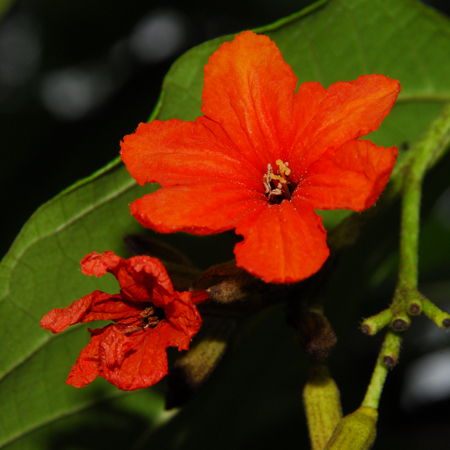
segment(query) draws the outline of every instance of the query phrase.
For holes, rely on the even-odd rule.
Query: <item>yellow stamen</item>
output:
[[[282,177],[283,176],[287,177],[290,175],[291,171],[288,167],[288,163],[283,163],[280,159],[276,161],[276,163],[279,167],[279,171],[278,171]]]
[[[270,162],[268,165],[268,169],[267,173],[263,177],[263,183],[265,191],[268,195],[269,201],[273,195],[275,197],[281,195],[286,199],[290,200],[291,196],[291,193],[288,187],[289,182],[288,178],[291,172],[288,166],[288,163],[283,163],[282,160],[277,160],[276,163],[278,167],[277,174],[274,174]]]
[[[276,180],[277,180],[283,184],[285,184],[287,183],[286,179],[279,175],[276,175],[272,173],[270,173],[270,175],[271,179]]]

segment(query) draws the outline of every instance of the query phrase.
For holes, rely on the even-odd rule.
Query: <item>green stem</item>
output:
[[[379,401],[389,368],[393,367],[398,360],[399,350],[400,350],[401,336],[393,331],[389,330],[387,333],[374,370],[372,376],[371,381],[369,385],[364,399],[361,406],[375,408],[373,409],[378,409]]]
[[[448,147],[450,140],[450,104],[447,104],[440,115],[432,124],[425,135],[411,150],[411,156],[398,167],[394,173],[395,181],[391,186],[387,196],[390,198],[399,188],[402,178],[402,206],[400,248],[400,265],[397,285],[393,300],[389,310],[392,314],[391,323],[391,328],[387,333],[362,405],[377,409],[382,391],[389,368],[394,366],[397,362],[400,349],[401,337],[396,331],[403,331],[409,326],[410,316],[420,313],[421,309],[439,325],[444,328],[450,326],[450,316],[441,311],[421,295],[417,289],[418,285],[418,249],[420,222],[420,210],[422,183],[426,172],[444,153]],[[369,334],[375,334],[385,323],[390,314],[386,310],[378,315],[365,320],[362,326],[366,325]]]
[[[418,245],[420,221],[420,209],[422,182],[426,172],[431,163],[437,160],[450,141],[450,104],[446,104],[440,116],[433,123],[425,135],[411,150],[415,155],[407,171],[403,186],[401,229],[400,250],[400,264],[398,284],[397,289],[402,292],[413,290],[417,290],[418,276]]]

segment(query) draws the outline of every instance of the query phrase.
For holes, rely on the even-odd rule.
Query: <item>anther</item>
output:
[[[283,161],[279,159],[276,163],[278,167],[277,174],[274,174],[271,164],[269,162],[267,173],[263,177],[263,183],[268,199],[275,203],[279,203],[283,200],[286,199],[290,200],[292,190],[290,190],[288,185],[292,184],[291,183],[288,178],[291,173],[291,169],[288,167],[288,163],[283,163]],[[282,198],[277,198],[277,196],[282,196]]]

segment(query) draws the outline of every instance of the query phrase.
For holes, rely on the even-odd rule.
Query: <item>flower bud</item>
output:
[[[393,315],[389,308],[381,312],[364,320],[361,325],[361,329],[363,333],[372,336],[378,333],[382,329],[389,324],[392,319]]]
[[[212,300],[217,303],[227,304],[243,300],[248,300],[257,297],[269,286],[261,280],[248,273],[248,272],[236,266],[235,260],[225,263],[216,265],[203,272],[194,285],[195,289],[203,288],[207,290]]]
[[[209,317],[203,320],[202,328],[191,344],[189,351],[179,354],[172,367],[169,368],[168,381],[169,392],[166,399],[166,409],[169,409],[180,406],[192,398],[208,379],[222,358],[228,346],[228,342],[235,330],[236,326],[236,321],[231,319],[225,319]]]
[[[322,450],[332,435],[335,428],[341,419],[342,415],[340,401],[340,395],[336,384],[332,378],[326,365],[322,363],[316,363],[312,368],[303,392],[304,405],[307,418],[312,450]]]
[[[233,317],[238,317],[259,311],[265,307],[278,303],[286,299],[286,286],[282,285],[266,283],[250,274],[241,268],[236,267],[236,262],[233,260],[226,263],[219,264],[211,267],[201,274],[194,283],[192,289],[195,290],[201,289],[206,291],[211,301],[208,305],[202,305],[201,313],[208,316]]]
[[[371,449],[375,441],[376,435],[376,425],[378,414],[376,409],[369,407],[360,407],[354,412],[341,419],[328,443],[324,448],[326,450],[367,450]]]
[[[298,341],[306,354],[314,360],[319,359],[327,358],[333,349],[337,341],[337,339],[333,329],[325,316],[316,312],[310,311],[305,311],[297,316],[295,322],[290,314],[288,317],[288,322],[296,328]]]
[[[446,329],[450,328],[450,315],[446,312],[443,311],[427,299],[423,298],[422,300],[423,304],[423,311],[426,316],[435,322],[436,325],[441,328]]]

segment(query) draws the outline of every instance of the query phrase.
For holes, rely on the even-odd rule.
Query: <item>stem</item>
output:
[[[373,374],[364,399],[361,406],[375,408],[373,409],[378,409],[379,401],[389,368],[393,367],[398,360],[401,340],[401,336],[393,331],[389,330],[387,333],[378,358]]]
[[[375,335],[383,328],[391,322],[393,316],[392,312],[390,308],[384,310],[376,315],[364,320],[361,325],[361,329],[364,334],[371,335]]]
[[[400,248],[400,265],[398,285],[398,290],[416,290],[418,279],[418,245],[420,221],[420,209],[422,182],[428,167],[438,159],[450,142],[450,104],[446,104],[440,116],[433,123],[423,138],[413,147],[414,157],[410,165],[404,181],[403,189]]]
[[[420,222],[420,210],[422,183],[427,169],[443,155],[450,141],[450,104],[447,104],[440,115],[432,124],[425,135],[412,149],[407,166],[404,160],[400,168],[396,167],[395,180],[388,194],[390,198],[400,186],[399,181],[400,174],[404,172],[403,185],[400,248],[400,265],[397,285],[393,300],[389,310],[392,314],[391,329],[387,333],[362,405],[378,409],[379,401],[389,368],[397,363],[400,349],[401,337],[396,331],[404,331],[410,324],[410,315],[417,315],[423,307],[425,313],[443,328],[450,326],[450,316],[441,311],[421,295],[417,289],[418,285],[418,249]],[[367,326],[369,334],[374,334],[384,323],[389,315],[386,310],[376,316],[368,319],[362,324]]]

